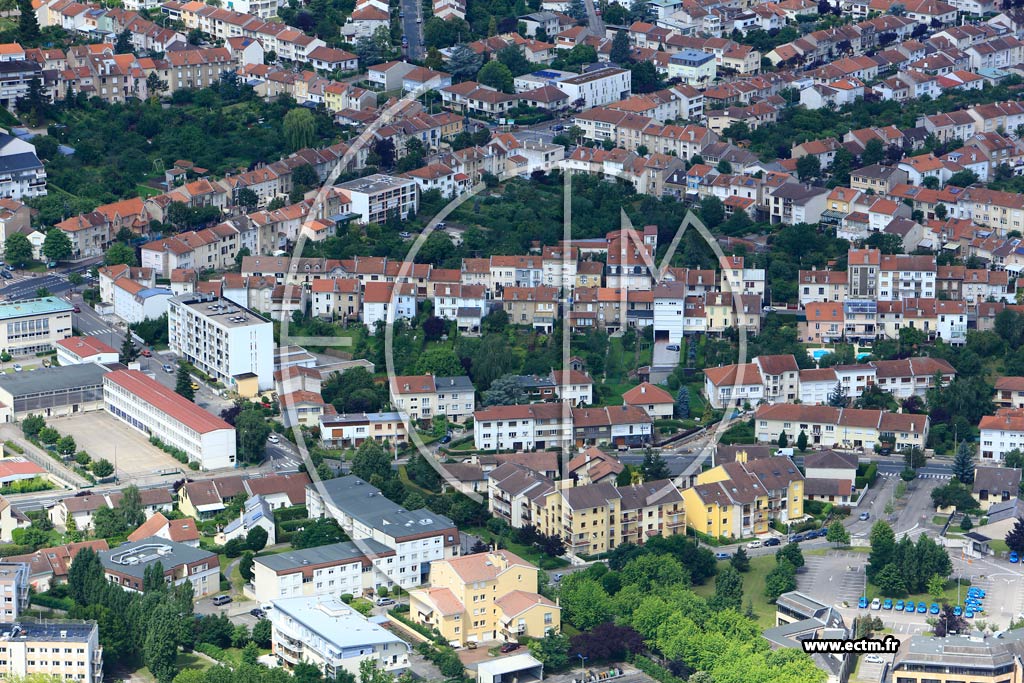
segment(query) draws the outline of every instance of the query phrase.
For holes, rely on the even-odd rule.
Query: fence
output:
[[[46,470],[50,477],[68,488],[76,489],[89,487],[93,484],[56,460],[48,454],[40,451],[36,446],[26,441],[11,439],[23,452],[16,455],[26,458]],[[9,456],[8,448],[5,443],[3,447],[4,458]]]

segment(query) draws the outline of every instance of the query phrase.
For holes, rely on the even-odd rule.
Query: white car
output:
[[[276,434],[270,434],[268,437],[268,441],[273,444],[275,444],[279,443],[280,439],[280,437]]]
[[[884,663],[883,658],[876,654],[872,653],[866,655],[864,659],[866,663],[871,663],[880,664]]]
[[[746,549],[755,549],[763,547],[763,542],[759,540],[755,540],[747,544]]]
[[[874,598],[870,604],[870,609],[875,610],[880,610],[881,608],[881,602],[879,598]]]

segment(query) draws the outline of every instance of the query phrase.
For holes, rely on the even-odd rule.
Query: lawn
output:
[[[940,604],[948,603],[954,605],[958,603],[957,599],[958,595],[957,584],[956,580],[952,580],[947,582],[944,592],[941,599],[937,601]],[[919,602],[923,601],[929,605],[936,601],[929,593],[925,592],[906,596],[899,596],[905,600],[911,600],[915,602]],[[867,588],[869,600],[878,597],[884,600],[885,596],[882,595],[875,585],[869,582]],[[965,580],[960,582],[960,603],[966,596],[966,592],[971,582]],[[894,601],[900,598],[893,598]]]
[[[517,543],[505,537],[503,541],[506,548],[513,553],[545,570],[556,569],[569,566],[569,562],[560,558],[555,558],[545,554],[534,548]],[[465,533],[481,538],[483,542],[491,545],[495,543],[497,538],[487,529],[480,527],[464,529]]]
[[[159,190],[150,186],[142,184],[137,184],[136,187],[138,193],[141,198],[146,199],[150,197],[155,196],[162,194],[163,193]]]
[[[743,609],[746,609],[747,601],[752,601],[754,611],[757,615],[759,625],[765,628],[775,626],[775,605],[768,602],[765,596],[765,577],[775,566],[776,562],[774,554],[750,558],[750,571],[740,575],[743,579]],[[714,578],[704,584],[693,588],[694,592],[703,597],[708,598],[714,595]],[[721,561],[718,566],[723,567],[728,561]]]
[[[1009,548],[1004,540],[994,539],[988,542],[990,547],[995,553],[1009,553]]]

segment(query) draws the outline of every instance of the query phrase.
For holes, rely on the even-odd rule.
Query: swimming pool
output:
[[[828,349],[815,349],[810,351],[811,356],[813,357],[815,361],[820,361],[823,357],[832,353],[832,351]]]
[[[857,361],[862,361],[862,360],[871,356],[871,353],[863,352],[865,353],[858,353],[856,357]]]

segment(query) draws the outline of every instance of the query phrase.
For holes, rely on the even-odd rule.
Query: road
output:
[[[45,288],[52,294],[59,295],[72,287],[62,276],[46,274],[26,278],[9,285],[0,290],[0,296],[10,300],[34,298],[38,289]]]
[[[404,35],[409,43],[406,49],[408,57],[421,61],[425,55],[422,32],[422,6],[420,0],[401,0],[400,5],[401,15],[400,19]]]
[[[603,21],[597,11],[594,0],[584,0],[587,11],[588,19],[588,27],[593,34],[603,38],[605,35],[605,29]]]

